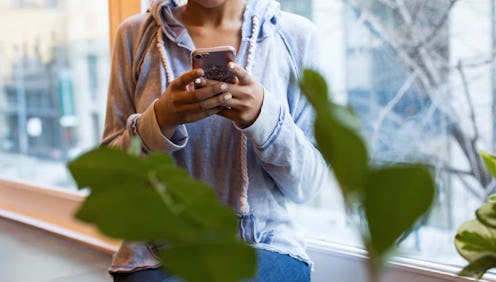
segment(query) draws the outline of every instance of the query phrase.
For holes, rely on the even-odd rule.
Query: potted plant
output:
[[[79,219],[95,225],[105,234],[111,237],[127,240],[140,241],[158,240],[167,242],[168,250],[160,253],[164,269],[189,281],[234,281],[253,276],[255,272],[256,255],[253,249],[236,238],[236,218],[232,210],[219,204],[212,189],[205,184],[192,179],[186,171],[176,166],[168,153],[154,152],[145,157],[139,156],[141,146],[138,140],[134,140],[128,152],[104,147],[95,149],[69,163],[69,169],[81,190],[90,186],[91,192],[75,216]],[[316,71],[306,70],[299,84],[316,111],[315,136],[319,148],[338,182],[345,200],[348,213],[360,212],[362,221],[356,223],[369,256],[368,262],[370,282],[378,281],[381,268],[400,237],[413,226],[415,222],[427,212],[433,200],[435,188],[434,182],[428,169],[420,164],[376,166],[370,163],[366,146],[358,132],[358,120],[349,108],[338,105],[329,100],[327,83]],[[194,257],[197,263],[193,272],[190,268],[190,260]],[[162,227],[156,222],[168,222]],[[233,255],[240,259],[232,260]]]
[[[470,263],[460,271],[459,275],[474,277],[478,280],[490,269],[496,267],[496,194],[492,194],[488,198],[486,202],[475,211],[476,218],[462,224],[459,228],[455,237],[455,246],[460,255]],[[496,157],[486,152],[481,152],[480,155],[485,165],[487,171],[494,177],[496,177]]]
[[[305,70],[303,79],[300,84],[316,111],[315,130],[315,137],[319,148],[334,174],[340,186],[348,213],[355,213],[357,206],[363,216],[361,222],[356,222],[356,228],[360,231],[361,237],[369,257],[368,261],[369,281],[379,281],[381,268],[395,247],[396,243],[404,233],[411,229],[417,220],[421,218],[429,209],[433,201],[435,190],[435,185],[431,174],[426,166],[419,164],[376,166],[370,162],[366,146],[358,132],[358,120],[349,108],[335,104],[328,97],[329,90],[323,77],[313,70]]]

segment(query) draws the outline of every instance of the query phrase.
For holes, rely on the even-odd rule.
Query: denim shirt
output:
[[[287,201],[302,203],[312,198],[330,179],[328,167],[320,153],[313,144],[313,130],[314,112],[298,86],[301,71],[306,67],[316,67],[318,59],[318,44],[316,27],[308,20],[296,15],[280,11],[278,2],[270,0],[247,0],[243,17],[241,45],[235,63],[245,66],[252,29],[252,15],[259,17],[260,27],[256,42],[252,75],[264,88],[264,100],[258,117],[251,126],[241,129],[224,117],[216,115],[191,123],[178,126],[170,138],[165,137],[158,124],[153,105],[154,101],[164,93],[168,83],[157,47],[157,30],[162,29],[169,66],[175,78],[191,68],[190,54],[195,46],[185,27],[173,17],[172,10],[178,5],[172,0],[153,1],[148,12],[130,17],[121,24],[116,34],[108,96],[106,121],[102,144],[127,149],[134,134],[142,140],[144,152],[158,150],[169,152],[178,165],[186,169],[190,174],[214,187],[220,201],[238,210],[241,183],[240,146],[242,132],[247,138],[248,200],[252,213],[246,218],[245,227],[240,230],[242,238],[255,247],[288,255],[312,265],[306,252],[302,235],[287,209]],[[154,245],[140,242],[125,242],[114,256],[110,272],[123,272],[158,267]]]

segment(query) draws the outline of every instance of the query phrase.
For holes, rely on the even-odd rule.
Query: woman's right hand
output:
[[[196,121],[217,113],[225,109],[224,104],[233,97],[230,93],[225,93],[227,86],[225,83],[220,82],[208,85],[199,89],[195,89],[192,85],[195,80],[200,79],[204,74],[203,69],[193,69],[174,79],[155,104],[154,107],[158,122],[163,132],[168,132],[173,131],[179,124],[190,123]]]

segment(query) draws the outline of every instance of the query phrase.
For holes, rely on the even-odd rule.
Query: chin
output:
[[[190,0],[188,1],[194,2],[199,5],[205,8],[215,8],[220,6],[224,4],[230,0]]]

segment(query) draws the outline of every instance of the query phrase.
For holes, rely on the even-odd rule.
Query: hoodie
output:
[[[303,17],[280,11],[279,4],[272,0],[247,0],[243,17],[241,46],[236,57],[236,63],[242,66],[250,65],[250,73],[264,88],[264,99],[259,115],[253,124],[243,129],[238,128],[229,119],[216,115],[194,122],[178,126],[171,136],[165,136],[158,124],[153,105],[174,78],[191,69],[190,55],[195,46],[187,30],[173,15],[172,11],[178,4],[172,0],[153,1],[147,13],[136,15],[125,20],[118,28],[113,53],[105,126],[102,144],[127,149],[133,136],[141,138],[144,152],[159,150],[171,153],[177,165],[186,169],[192,176],[209,184],[214,188],[220,201],[238,211],[242,210],[240,198],[247,192],[247,202],[250,212],[241,216],[240,231],[241,238],[255,247],[288,255],[311,265],[311,261],[306,253],[303,237],[287,208],[288,201],[302,203],[312,198],[329,180],[329,170],[320,153],[313,144],[313,130],[314,112],[297,85],[303,68],[318,68],[318,34],[313,24]],[[109,272],[125,272],[160,267],[155,255],[156,247],[152,243],[125,242],[114,256]]]

